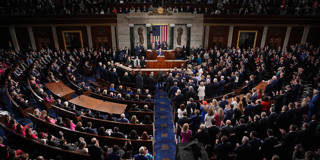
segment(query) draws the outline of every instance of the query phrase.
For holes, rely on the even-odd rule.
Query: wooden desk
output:
[[[264,93],[265,89],[268,84],[266,81],[263,81],[261,82],[255,87],[258,91],[258,89],[262,90],[262,93]]]
[[[70,100],[72,95],[76,92],[74,90],[70,88],[61,81],[59,81],[57,82],[46,83],[46,87],[53,93],[59,97],[60,97],[66,100]]]
[[[262,92],[263,94],[266,87],[268,84],[267,82],[263,81],[261,82],[255,87],[253,88],[256,88],[258,91],[258,89],[262,90]],[[245,95],[246,94],[241,94],[236,96],[237,98],[238,96],[241,100]],[[233,97],[229,98],[228,97],[228,102],[231,103],[232,103],[232,99]]]
[[[165,59],[169,60],[173,60],[177,57],[175,55],[176,51],[174,50],[162,50],[162,51],[164,54]],[[146,53],[146,59],[149,60],[153,60],[157,59],[157,51],[153,50],[147,50]]]
[[[124,113],[127,105],[126,104],[122,104],[110,102],[107,102],[99,99],[93,98],[85,95],[81,95],[77,97],[70,100],[68,101],[79,106],[86,108],[91,109],[102,112],[110,113],[115,114],[119,114]]]
[[[181,68],[182,65],[186,66],[186,60],[168,60],[163,56],[159,56],[155,59],[157,60],[146,60],[146,68],[175,68],[173,67]]]

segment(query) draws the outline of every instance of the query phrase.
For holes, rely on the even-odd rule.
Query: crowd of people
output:
[[[71,61],[73,58],[77,59],[80,57],[67,57],[71,59],[63,59],[66,57],[59,56],[50,50],[42,50],[38,52],[32,51],[26,53],[16,52],[11,50],[7,51],[2,50],[3,56],[1,59],[5,63],[12,68],[11,73],[8,77],[8,90],[15,102],[24,109],[30,107],[35,107],[35,103],[28,90],[28,86],[26,82],[26,78],[30,78],[31,87],[41,96],[46,103],[56,102],[56,106],[75,112],[79,116],[85,116],[95,118],[103,119],[125,123],[140,124],[152,124],[152,118],[147,116],[140,121],[135,115],[132,115],[130,121],[127,119],[125,114],[120,115],[120,118],[109,115],[101,114],[97,112],[89,110],[84,110],[74,105],[68,105],[68,102],[63,102],[59,99],[56,100],[50,93],[45,92],[44,82],[55,82],[59,81],[59,77],[63,77],[63,73],[64,63]],[[135,130],[132,130],[128,133],[124,133],[117,127],[105,129],[102,125],[98,128],[94,128],[91,122],[86,123],[83,127],[81,121],[73,123],[72,119],[59,117],[55,118],[48,115],[46,110],[40,111],[38,108],[34,110],[34,115],[48,123],[57,125],[81,132],[85,132],[102,136],[109,136],[119,138],[137,139],[148,140],[152,137],[147,132],[143,132],[140,136]],[[136,152],[137,156],[146,155],[146,157],[153,157],[148,152],[146,148],[142,147],[138,150],[132,150],[131,143],[127,142],[125,146],[115,146],[110,149],[105,147],[99,149],[106,150],[100,154],[93,153],[96,149],[90,152],[90,150],[86,142],[79,141],[78,143],[74,142],[70,143],[66,142],[67,139],[58,139],[54,138],[52,139],[58,141],[55,146],[65,149],[78,152],[85,153],[92,155],[104,155],[105,158],[114,156],[115,159],[122,157],[132,158]],[[12,129],[16,129],[14,126],[20,126],[19,133],[27,135],[25,130],[31,131],[29,137],[39,141],[39,136],[50,134],[51,133],[38,134],[37,128],[34,129],[27,126],[21,126],[12,118],[13,125],[8,125],[6,126]],[[148,109],[148,105],[144,105],[142,109],[135,105],[131,105],[134,106],[128,110],[131,111],[153,111]],[[146,98],[151,98],[151,96],[146,89]],[[93,146],[97,147],[98,142],[94,141]],[[46,142],[48,136],[41,138]]]
[[[319,4],[318,0],[307,0],[303,1],[293,0],[286,1],[264,0],[255,1],[249,0],[225,0],[221,1],[205,0],[178,0],[164,1],[164,4],[160,1],[143,0],[139,1],[121,0],[88,0],[84,1],[78,0],[32,0],[17,0],[15,1],[8,0],[0,2],[1,7],[1,15],[21,16],[30,15],[103,15],[123,13],[146,12],[152,12],[157,6],[164,6],[167,11],[174,13],[188,12],[196,14],[198,13],[202,13],[210,15],[254,15],[284,15],[307,16],[312,16],[319,15]]]
[[[99,140],[93,137],[88,144],[83,137],[79,137],[78,141],[72,142],[68,142],[68,139],[64,138],[64,133],[60,131],[59,134],[55,135],[46,132],[41,129],[34,129],[26,125],[24,126],[8,115],[5,118],[4,124],[16,134],[18,134],[30,139],[43,143],[43,144],[61,148],[61,149],[66,150],[72,151],[84,154],[90,154],[92,158],[97,159],[110,159],[114,160],[122,158],[129,158],[138,156],[143,155],[152,159],[152,155],[149,153],[147,148],[143,146],[141,147],[136,155],[131,155],[135,153],[132,146],[131,141],[126,142],[124,146],[121,147],[117,145],[111,146],[110,147],[106,145],[100,146]],[[15,155],[4,155],[8,152],[4,145],[3,146],[1,142],[1,149],[2,149],[0,154],[6,156],[18,158],[27,160],[29,158],[27,153],[23,153],[20,149],[19,153],[15,153]],[[38,158],[43,159],[40,155]],[[59,158],[58,154],[55,158]]]
[[[306,44],[304,45],[292,45],[286,49],[280,50],[269,48],[241,49],[229,48],[225,49],[217,48],[206,50],[201,48],[193,50],[190,54],[187,66],[167,73],[158,73],[157,77],[152,74],[148,76],[126,72],[115,64],[118,62],[126,65],[125,61],[113,56],[112,52],[102,48],[94,50],[83,49],[68,51],[61,50],[57,51],[45,50],[38,52],[31,51],[25,54],[9,51],[2,51],[9,56],[1,60],[9,66],[15,63],[15,58],[20,55],[26,57],[15,68],[9,78],[9,86],[15,100],[30,103],[26,95],[25,88],[20,88],[19,81],[11,80],[22,76],[30,65],[31,83],[34,88],[41,88],[41,82],[38,77],[47,77],[47,82],[59,80],[55,76],[62,74],[60,61],[64,63],[70,76],[74,75],[81,65],[87,67],[95,76],[108,81],[112,84],[106,92],[115,92],[124,93],[120,86],[136,82],[135,87],[141,89],[137,95],[153,95],[146,94],[149,85],[144,85],[145,78],[152,78],[154,87],[157,83],[160,88],[167,91],[176,114],[176,132],[180,143],[190,142],[197,139],[204,147],[209,157],[219,159],[226,159],[233,156],[239,159],[260,159],[264,158],[283,159],[316,159],[319,155],[319,143],[313,140],[320,137],[319,123],[320,111],[320,100],[319,96],[320,82],[320,63],[319,47]],[[130,122],[124,114],[117,118],[107,115],[105,117],[87,110],[82,110],[57,99],[59,107],[90,116],[124,122],[139,123],[136,118],[131,117]],[[89,124],[82,128],[81,122],[76,123],[70,122],[70,129],[86,131],[113,136],[117,133],[117,135],[125,135],[115,127],[110,130],[104,128],[92,129]],[[47,116],[42,118],[50,123],[65,126],[67,121],[62,118],[55,119]],[[41,67],[51,64],[48,71],[53,74],[42,72]],[[242,90],[237,95],[227,94],[239,88]],[[266,83],[266,88],[255,88],[260,82]],[[44,100],[52,98],[39,90]],[[128,133],[129,137],[140,137],[134,133]],[[132,110],[144,110],[136,105]],[[87,85],[91,91],[99,90]],[[109,69],[110,73],[104,74],[105,70]],[[36,110],[35,115],[42,115]],[[79,87],[82,82],[76,81]],[[145,148],[140,148],[142,153]]]
[[[189,76],[183,71],[176,71],[174,79],[166,82],[173,85],[167,88],[172,101],[175,107],[176,116],[176,132],[180,142],[190,142],[196,139],[203,145],[210,158],[225,159],[233,157],[237,159],[280,159],[315,159],[319,158],[319,142],[312,141],[320,136],[320,126],[319,122],[320,112],[320,102],[319,91],[320,87],[319,70],[319,48],[307,44],[305,45],[293,45],[286,49],[277,51],[269,48],[244,50],[225,50],[215,49],[210,53],[199,51],[195,52],[193,57],[199,57],[200,60],[194,60],[194,64],[206,64],[191,72],[194,76]],[[234,83],[237,79],[246,83],[240,94],[227,96],[225,92],[221,92],[215,83],[219,84],[225,79],[221,77],[229,77],[227,82]],[[235,74],[242,75],[241,68],[245,68],[247,75],[242,78],[236,78]],[[254,88],[261,82],[268,84],[263,88]],[[243,83],[231,86],[235,89]],[[213,94],[213,98],[203,98]],[[217,66],[221,68],[212,69]]]

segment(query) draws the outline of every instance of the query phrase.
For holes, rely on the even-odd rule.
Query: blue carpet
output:
[[[167,93],[157,88],[155,98],[156,99],[155,104],[155,141],[154,146],[155,156],[155,160],[174,160],[175,158],[176,149],[175,136],[173,126],[173,122],[172,111],[168,97]]]

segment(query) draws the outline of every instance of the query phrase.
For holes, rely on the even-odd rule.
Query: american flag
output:
[[[162,42],[164,42],[162,41],[167,42],[167,35],[168,29],[167,25],[156,25],[151,27],[153,28],[152,32],[152,43],[154,43],[156,41]]]

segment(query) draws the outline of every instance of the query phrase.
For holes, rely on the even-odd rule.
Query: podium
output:
[[[170,60],[175,60],[176,56],[175,57],[176,51],[174,50],[162,50],[164,54],[165,59]],[[146,59],[149,60],[156,60],[157,58],[157,51],[155,50],[147,50],[146,53]]]
[[[184,60],[167,60],[165,56],[156,56],[156,59],[154,60],[146,60],[146,68],[169,68],[173,69],[175,67],[180,68],[181,66],[186,64],[186,61]]]

